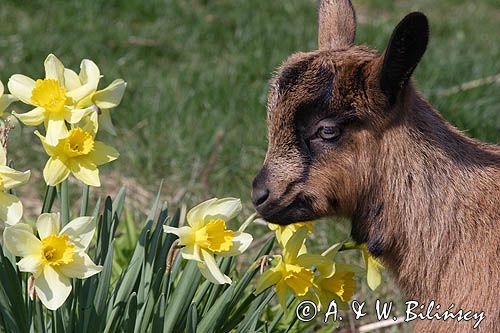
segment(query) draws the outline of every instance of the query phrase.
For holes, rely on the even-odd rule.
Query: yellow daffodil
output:
[[[283,254],[274,256],[273,267],[263,273],[257,284],[255,293],[258,294],[271,286],[275,285],[279,303],[286,311],[286,300],[290,291],[300,299],[316,299],[312,292],[315,288],[313,267],[323,264],[327,259],[320,255],[316,255],[307,253],[299,254],[299,251],[303,245],[308,232],[308,228],[304,226],[298,229],[290,238],[286,243],[283,249]]]
[[[29,225],[21,223],[7,228],[4,232],[4,243],[7,249],[14,255],[22,258],[17,264],[20,271],[33,273],[35,290],[37,296],[48,309],[55,310],[63,304],[72,290],[71,278],[85,279],[101,271],[103,267],[95,265],[91,259],[85,252],[91,242],[95,229],[94,217],[80,217],[73,220],[60,231],[60,223],[59,214],[41,214],[36,223],[39,239],[34,235],[32,229]]]
[[[65,180],[71,172],[78,179],[90,186],[100,186],[99,171],[97,167],[112,161],[118,158],[119,154],[115,149],[99,141],[94,140],[97,130],[97,115],[92,115],[83,127],[76,127],[70,130],[65,137],[59,139],[57,145],[50,145],[40,133],[35,132],[42,142],[45,150],[50,157],[45,166],[43,173],[46,183],[51,186],[55,186]]]
[[[121,79],[116,79],[107,87],[101,90],[97,90],[99,81],[101,77],[99,69],[95,63],[86,59],[82,61],[80,74],[78,75],[73,71],[69,69],[65,69],[64,73],[66,85],[73,90],[82,89],[82,87],[90,86],[90,92],[86,87],[84,91],[88,91],[88,95],[75,102],[77,108],[82,109],[93,108],[94,112],[99,113],[99,126],[110,133],[116,135],[111,119],[110,113],[110,109],[114,108],[119,105],[123,96],[126,86],[126,82]]]
[[[232,256],[240,254],[248,248],[253,239],[250,234],[239,231],[235,232],[226,228],[226,222],[238,215],[242,207],[239,199],[231,198],[227,198],[221,199],[213,198],[202,203],[190,210],[187,215],[187,221],[189,225],[178,228],[168,226],[164,226],[164,232],[175,234],[179,237],[179,245],[182,246],[181,254],[184,259],[197,261],[197,264],[203,276],[212,283],[218,284],[231,283],[231,279],[221,272],[215,261],[214,255],[225,256]]]
[[[17,98],[12,95],[8,94],[4,94],[4,86],[2,82],[0,80],[0,117],[3,116],[4,111],[8,108],[10,104],[18,100],[17,99]]]
[[[45,71],[45,79],[34,80],[22,74],[15,74],[9,79],[8,86],[10,93],[21,101],[27,104],[35,106],[34,110],[21,114],[12,112],[20,121],[29,126],[37,126],[44,122],[46,129],[46,141],[52,145],[56,145],[59,139],[66,136],[68,132],[66,122],[73,124],[77,123],[86,115],[93,110],[91,108],[83,109],[75,108],[74,103],[90,93],[91,87],[90,83],[77,89],[68,89],[65,83],[64,67],[60,60],[51,53],[46,59],[44,63]]]
[[[381,281],[381,275],[380,270],[384,268],[384,267],[376,258],[371,255],[366,246],[366,244],[361,245],[363,258],[365,262],[366,272],[367,283],[370,289],[374,290],[380,285]]]
[[[20,200],[15,196],[5,192],[22,184],[27,183],[30,177],[30,171],[21,172],[13,169],[7,166],[6,150],[1,143],[0,145],[0,220],[7,224],[12,225],[19,222],[23,214],[23,206]]]

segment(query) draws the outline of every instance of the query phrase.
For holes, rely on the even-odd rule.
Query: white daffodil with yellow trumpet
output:
[[[6,150],[2,143],[0,146],[0,221],[10,225],[18,223],[23,215],[23,206],[20,200],[14,195],[6,192],[20,185],[27,183],[30,177],[30,171],[25,171],[23,172],[15,170],[7,166]]]
[[[17,264],[20,271],[32,273],[34,278],[34,284],[36,295],[48,309],[55,310],[63,304],[72,290],[71,278],[85,279],[101,271],[102,267],[94,264],[91,258],[85,253],[93,237],[95,230],[94,217],[80,217],[73,220],[61,229],[59,213],[46,213],[39,216],[36,225],[39,238],[34,235],[32,229],[28,224],[20,223],[5,229],[3,237],[6,248],[14,255],[22,258]]]
[[[46,137],[43,137],[37,130],[35,133],[40,139],[46,152],[50,157],[45,166],[43,173],[46,183],[50,186],[55,186],[68,178],[69,174],[73,174],[76,178],[88,185],[97,187],[100,186],[100,180],[98,166],[108,163],[118,158],[119,154],[116,150],[100,141],[95,140],[97,129],[97,114],[93,114],[87,118],[83,127],[73,127],[64,137],[60,138],[55,146],[49,144]]]
[[[253,240],[251,235],[242,231],[235,231],[227,229],[226,223],[238,215],[242,207],[239,199],[231,198],[227,198],[221,199],[213,198],[202,203],[190,210],[187,215],[187,220],[188,226],[183,226],[179,228],[164,226],[164,232],[175,234],[179,237],[179,246],[182,246],[181,254],[184,259],[196,261],[201,272],[204,277],[211,282],[217,284],[230,284],[232,281],[228,276],[221,272],[215,260],[214,255],[223,256],[233,256],[238,255],[245,251]]]

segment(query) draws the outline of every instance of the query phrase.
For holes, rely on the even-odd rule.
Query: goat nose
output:
[[[266,188],[255,188],[254,186],[252,193],[252,200],[255,207],[257,207],[261,205],[268,199],[269,195],[269,190]]]

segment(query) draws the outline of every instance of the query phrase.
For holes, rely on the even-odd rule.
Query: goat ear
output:
[[[320,50],[325,50],[332,49],[332,50],[348,48],[354,44],[356,29],[356,19],[354,10],[350,0],[319,0],[318,21],[319,28],[318,31],[318,45]]]
[[[388,97],[391,104],[393,103],[399,93],[409,80],[412,73],[418,64],[426,49],[428,41],[429,33],[428,21],[425,15],[419,12],[414,12],[407,15],[395,28],[390,39],[389,44],[383,56],[383,63],[380,76],[380,86],[382,90]]]

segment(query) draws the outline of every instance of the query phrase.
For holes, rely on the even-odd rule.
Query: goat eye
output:
[[[318,136],[322,139],[328,141],[330,141],[336,139],[340,134],[340,130],[338,127],[334,126],[323,126],[318,129]]]

